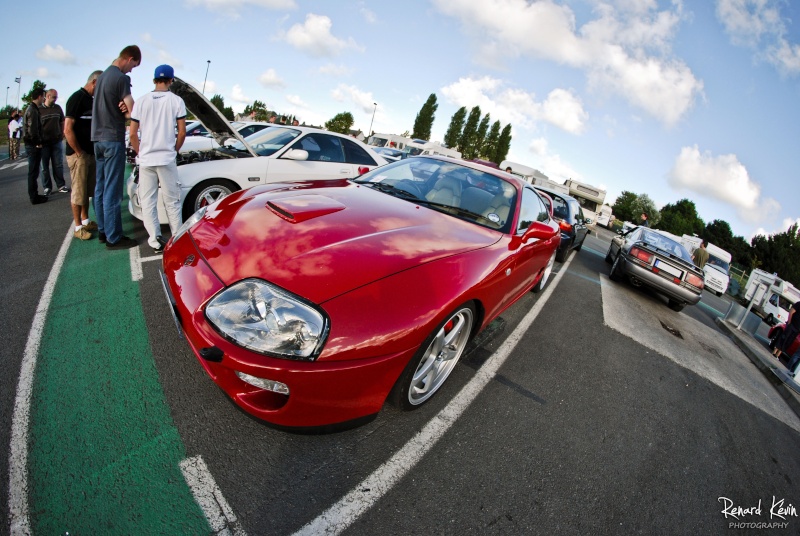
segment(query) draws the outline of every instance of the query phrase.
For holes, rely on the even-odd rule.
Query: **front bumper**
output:
[[[304,362],[266,356],[241,348],[220,335],[206,320],[204,310],[209,300],[225,287],[195,248],[189,232],[167,247],[163,259],[167,296],[180,328],[190,347],[210,377],[238,406],[251,415],[281,427],[300,428],[321,427],[362,420],[379,412],[390,390],[413,354],[413,350],[363,359],[325,362],[324,357],[313,362]],[[289,394],[285,395],[257,387],[240,379],[237,372],[282,383],[289,387]],[[331,319],[331,330],[335,329],[336,319]]]

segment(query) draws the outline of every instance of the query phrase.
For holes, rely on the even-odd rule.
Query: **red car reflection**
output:
[[[439,390],[462,355],[468,341],[527,291],[545,287],[561,235],[542,199],[530,185],[482,166],[440,157],[414,157],[377,168],[355,180],[320,181],[274,184],[238,192],[198,212],[184,224],[165,249],[163,282],[179,325],[206,372],[246,412],[282,427],[314,427],[359,424],[374,417],[387,399],[404,409],[418,408]]]

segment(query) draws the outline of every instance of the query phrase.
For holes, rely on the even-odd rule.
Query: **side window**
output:
[[[377,166],[377,162],[360,146],[352,141],[345,139],[340,139],[344,146],[345,152],[346,162],[352,164],[360,165]]]
[[[309,153],[308,161],[331,162],[345,162],[344,153],[342,145],[338,137],[314,133],[316,134],[310,134],[300,139],[292,148],[305,150]]]
[[[778,304],[778,298],[777,294],[772,294],[772,295],[769,299],[769,303],[770,303],[775,306],[779,305]]]
[[[546,221],[548,217],[547,210],[540,198],[534,191],[529,188],[525,188],[523,192],[520,211],[520,216],[517,228],[517,232],[524,232],[535,221]]]

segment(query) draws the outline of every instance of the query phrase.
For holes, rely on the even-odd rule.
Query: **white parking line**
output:
[[[12,419],[10,447],[9,452],[9,514],[10,534],[29,536],[31,532],[27,492],[28,488],[28,472],[27,472],[29,420],[34,373],[45,322],[56,283],[72,240],[73,231],[71,223],[43,289],[29,333],[21,365]]]
[[[191,489],[196,501],[203,511],[215,535],[247,536],[245,531],[241,526],[233,511],[225,499],[201,456],[184,459],[179,465],[187,483]]]
[[[147,257],[140,257],[140,247],[134,247],[130,249],[130,261],[132,280],[135,281],[139,281],[143,279],[143,275],[142,262],[159,261],[163,259],[163,255],[158,255]]]
[[[501,346],[484,364],[470,381],[431,421],[388,460],[335,504],[295,533],[296,536],[336,535],[344,531],[366,512],[412,469],[449,429],[492,379],[542,310],[575,255],[572,255],[562,266],[535,304]]]

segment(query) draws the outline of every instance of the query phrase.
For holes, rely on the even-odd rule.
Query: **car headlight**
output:
[[[173,238],[173,242],[175,242],[194,225],[202,219],[205,214],[207,207],[202,207],[184,222],[178,229],[175,234]]]
[[[210,300],[205,311],[207,319],[224,336],[243,347],[256,352],[284,358],[302,360],[314,360],[320,351],[328,332],[328,319],[318,310],[298,297],[263,280],[250,278],[243,280],[225,289]]]

